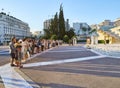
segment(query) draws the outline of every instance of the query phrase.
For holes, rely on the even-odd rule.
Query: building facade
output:
[[[69,31],[70,29],[69,19],[68,18],[65,22],[65,25],[66,31]]]
[[[118,18],[114,21],[114,25],[115,27],[120,26],[120,18]]]
[[[75,22],[77,23],[73,23],[73,29],[75,29],[75,34],[78,35],[84,35],[88,34],[89,30],[88,31],[89,25],[86,23],[81,23]],[[86,30],[84,30],[85,27]]]
[[[49,20],[45,20],[43,24],[44,25],[44,29],[49,29],[52,19],[47,19]]]
[[[73,23],[73,29],[75,30],[75,34],[76,34],[78,40],[86,40],[87,38],[88,36],[89,38],[89,33],[91,29],[90,28],[88,24],[86,23],[81,23],[75,22],[77,23]]]
[[[98,25],[97,24],[94,24],[90,25],[91,29],[98,29]]]
[[[79,33],[80,31],[79,32],[80,28],[80,23],[76,22],[77,23],[73,23],[73,28],[75,32],[76,36],[77,35],[81,34]]]
[[[114,22],[113,22],[110,20],[105,20],[97,25],[102,26],[114,26]]]
[[[37,36],[35,37],[40,38],[40,36],[44,35],[42,33],[42,31],[36,31],[33,33],[33,37]]]
[[[0,15],[0,43],[7,44],[8,44],[13,36],[14,36],[18,39],[26,37],[30,37],[31,36],[30,29],[29,25],[26,23],[12,16],[10,16],[5,13],[1,12]]]
[[[118,27],[110,28],[109,30],[105,30],[101,28],[98,30],[97,31],[98,35],[99,33],[98,40],[104,40],[105,43],[113,44],[116,43],[120,43],[120,26],[116,26]],[[107,43],[107,41],[108,41],[108,42]]]

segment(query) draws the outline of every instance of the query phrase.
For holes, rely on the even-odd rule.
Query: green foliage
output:
[[[78,39],[77,38],[75,34],[72,38],[72,39],[74,38]]]
[[[69,38],[66,34],[63,38],[63,40],[66,44],[67,43],[69,42]]]
[[[45,37],[45,38],[49,39],[53,36],[51,35],[56,35],[58,39],[62,40],[64,35],[66,34],[65,27],[65,23],[64,19],[63,8],[61,4],[60,6],[59,17],[58,19],[58,14],[57,13],[54,15],[54,19],[51,19],[51,23],[49,29],[44,29]]]
[[[106,42],[103,40],[98,40],[98,43],[103,44]]]
[[[34,35],[34,38],[37,39],[37,37],[38,36]]]
[[[57,12],[54,17],[54,34],[57,35],[58,35],[59,29],[59,20]]]
[[[63,10],[62,4],[60,5],[59,18],[59,39],[63,39],[63,36],[66,34],[65,29],[65,23]]]
[[[44,34],[45,32],[44,37],[45,39],[49,39],[51,36],[51,31],[48,29],[44,29]]]
[[[52,35],[51,38],[53,40],[57,40],[57,36],[56,35]]]
[[[45,35],[43,36],[42,36],[38,39],[47,39]]]
[[[86,42],[86,40],[77,40],[77,42]]]
[[[73,28],[69,28],[71,29],[65,33],[68,35],[69,39],[73,38],[74,35],[75,37],[74,29]]]
[[[101,44],[105,44],[105,40],[98,40],[98,43]],[[106,44],[110,43],[109,42],[109,40],[106,40]]]
[[[83,27],[82,29],[85,33],[87,30],[87,28]]]
[[[97,31],[96,29],[93,29],[88,33],[91,34]]]

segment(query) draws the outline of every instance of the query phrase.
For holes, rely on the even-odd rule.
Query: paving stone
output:
[[[119,86],[120,84],[120,59],[105,57],[106,58],[102,58],[91,60],[82,61],[78,62],[66,63],[54,65],[41,66],[35,67],[29,67],[21,69],[20,70],[26,74],[28,76],[35,82],[43,88],[120,88]],[[65,46],[63,47],[56,48],[50,51],[56,51],[73,50],[77,49],[76,50],[80,49],[85,51],[63,52],[47,52],[38,56],[27,62],[27,63],[40,62],[46,61],[61,60],[68,59],[72,58],[72,59],[80,57],[87,57],[94,56],[98,56],[98,55],[84,48],[79,46],[75,47],[76,46],[70,47]]]

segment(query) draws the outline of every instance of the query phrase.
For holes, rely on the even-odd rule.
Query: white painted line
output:
[[[50,52],[74,52],[77,51],[75,52],[80,51],[87,51],[85,50],[60,50],[58,51],[47,51]]]
[[[34,88],[27,82],[26,81],[26,80],[19,75],[14,69],[15,68],[10,67],[10,64],[9,64],[2,66],[0,69],[0,74],[4,84],[5,88]],[[37,88],[38,88],[38,87],[37,86]]]
[[[10,53],[0,53],[0,55],[8,55]]]
[[[10,52],[7,50],[0,50],[0,52]]]
[[[25,64],[24,67],[29,67],[40,66],[49,65],[60,64],[65,63],[76,62],[80,61],[89,60],[101,58],[106,57],[104,56],[93,56],[91,57],[78,58],[70,59],[61,60],[51,61],[43,62],[39,62],[35,63]]]
[[[7,64],[0,67],[0,75],[3,81],[5,88],[33,88],[32,86],[34,86],[34,88],[39,88],[41,88],[37,85],[32,83],[31,85],[23,78],[21,78],[23,77],[19,75],[14,69],[15,68],[10,67],[10,64]],[[36,54],[29,58],[27,59],[29,60],[39,55],[48,51],[52,49],[53,48],[50,49],[45,51],[41,53]]]
[[[90,49],[91,51],[101,56],[107,56],[102,54],[101,53],[94,51],[96,50]]]
[[[60,49],[83,49],[84,47],[77,47],[77,48],[74,47],[61,47]],[[59,48],[58,48],[59,49]]]

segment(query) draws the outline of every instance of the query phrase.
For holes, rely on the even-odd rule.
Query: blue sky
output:
[[[61,3],[63,4],[64,15],[65,19],[69,19],[71,27],[73,22],[86,22],[91,25],[92,24],[96,24],[101,22],[105,19],[109,19],[113,21],[117,18],[119,18],[120,16],[120,0],[0,0],[0,9],[2,11],[1,9],[4,8],[4,12],[8,13],[9,12],[11,13],[9,14],[28,23],[31,29],[31,31],[38,31],[43,29],[43,21],[52,17],[57,12],[59,12],[59,8]]]

